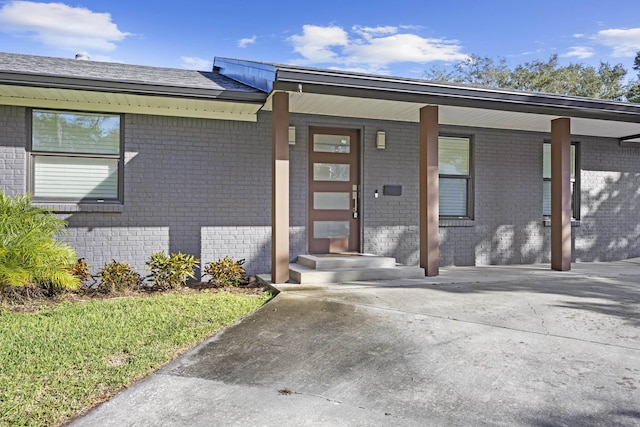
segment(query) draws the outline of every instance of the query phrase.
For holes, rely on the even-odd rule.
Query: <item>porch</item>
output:
[[[271,275],[275,283],[285,283],[291,276],[290,262],[299,252],[290,250],[290,171],[291,115],[303,114],[318,117],[343,117],[355,122],[362,120],[394,121],[417,125],[416,133],[408,139],[391,142],[415,146],[414,157],[418,159],[419,169],[414,177],[418,187],[419,211],[414,213],[419,250],[418,263],[427,276],[437,276],[440,271],[442,218],[440,208],[440,174],[438,158],[440,128],[445,127],[476,128],[540,133],[550,144],[550,213],[544,223],[549,225],[551,270],[566,271],[571,269],[572,251],[571,143],[575,135],[603,138],[619,145],[640,141],[640,108],[631,104],[539,94],[446,85],[414,79],[407,79],[241,61],[218,58],[215,62],[215,69],[222,74],[262,89],[269,95],[263,109],[271,114],[273,168],[272,172]],[[312,222],[304,224],[307,242],[311,241]],[[370,133],[359,137],[359,143],[373,143]],[[309,127],[293,130],[293,139],[307,132]],[[472,210],[470,215],[461,219],[476,227]],[[355,197],[362,199],[362,190],[354,187]],[[312,190],[306,194],[306,202],[311,204]],[[356,200],[354,209],[360,210],[362,204]],[[314,252],[308,245],[301,253]],[[541,212],[538,224],[542,224],[542,207]],[[309,126],[322,124],[322,120]]]

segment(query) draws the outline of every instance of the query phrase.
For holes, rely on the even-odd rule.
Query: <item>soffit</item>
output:
[[[368,98],[360,98],[310,93],[290,92],[289,112],[294,113],[311,114],[368,119],[399,121],[418,123],[419,119],[419,109],[428,104]],[[439,122],[443,125],[448,125],[541,132],[550,132],[550,121],[556,118],[568,116],[552,115],[445,105],[439,105]],[[574,117],[571,121],[572,134],[579,135],[618,138],[640,134],[640,123]],[[268,111],[272,110],[271,97],[269,97],[263,108]]]
[[[263,104],[259,103],[238,102],[210,99],[198,99],[95,91],[11,85],[0,85],[0,104],[9,105],[42,108],[50,108],[119,113],[129,113],[183,117],[248,121],[257,121],[257,112]]]

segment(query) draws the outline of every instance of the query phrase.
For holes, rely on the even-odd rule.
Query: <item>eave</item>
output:
[[[245,121],[257,121],[257,113],[265,101],[268,95],[255,91],[236,91],[201,88],[144,84],[131,82],[111,81],[38,75],[20,73],[0,72],[0,103],[7,105],[25,106],[39,108],[70,109],[105,112],[128,113]]]

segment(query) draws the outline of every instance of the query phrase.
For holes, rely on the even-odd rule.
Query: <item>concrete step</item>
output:
[[[425,277],[424,269],[419,267],[403,266],[364,268],[341,268],[329,270],[318,270],[299,264],[290,264],[290,281],[305,285],[310,284],[333,283],[343,283],[356,281],[371,280],[412,279],[412,278],[421,279]]]
[[[353,269],[358,268],[388,268],[397,266],[395,258],[390,257],[386,257],[368,254],[326,255],[308,255],[298,255],[297,264],[316,270]]]

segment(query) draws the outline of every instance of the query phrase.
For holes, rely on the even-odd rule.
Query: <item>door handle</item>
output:
[[[352,193],[353,209],[352,207],[353,218],[356,219],[358,218],[358,185],[353,185],[352,188]]]

